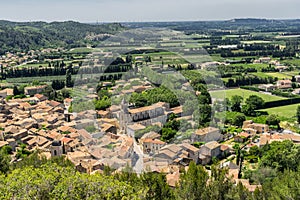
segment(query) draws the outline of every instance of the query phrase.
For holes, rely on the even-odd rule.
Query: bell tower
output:
[[[51,157],[60,156],[64,153],[63,148],[64,150],[63,145],[61,141],[53,141],[50,148],[51,152]]]

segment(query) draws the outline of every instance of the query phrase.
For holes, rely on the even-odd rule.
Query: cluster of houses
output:
[[[277,84],[263,84],[258,86],[258,88],[266,92],[271,92],[276,89],[284,90],[291,89],[293,88],[293,82],[291,80],[287,79],[283,80],[279,80],[275,83]],[[298,88],[294,89],[293,89],[292,94],[297,95],[299,95],[300,93],[300,89]],[[300,83],[300,75],[296,75],[295,78],[295,83]]]
[[[7,145],[11,146],[15,154],[20,145],[24,143],[29,151],[40,150],[48,158],[55,156],[59,156],[63,154],[77,166],[87,161],[97,165],[101,162],[101,167],[108,165],[117,169],[125,166],[132,161],[129,161],[133,154],[133,138],[126,135],[117,135],[116,132],[118,126],[116,119],[106,118],[96,118],[97,112],[92,110],[88,110],[80,113],[72,114],[68,113],[67,109],[70,105],[73,99],[65,99],[63,104],[56,101],[48,100],[44,95],[36,94],[29,98],[6,100],[2,99],[0,103],[0,125],[1,129],[0,136],[0,147]],[[89,133],[85,128],[89,126],[94,126],[97,131],[93,133]]]
[[[26,62],[33,61],[34,61],[35,57],[36,57],[34,51],[30,51],[27,53],[23,53],[19,52],[15,54],[13,53],[8,52],[4,55],[0,57],[0,65],[4,66],[2,67],[6,67],[15,66]]]
[[[273,60],[269,57],[262,57],[258,59],[253,62],[255,64],[269,64],[274,66],[276,70],[279,70],[277,71],[282,72],[288,69],[289,67],[285,65],[283,65],[277,60]]]
[[[274,84],[262,84],[258,86],[258,88],[264,91],[269,92],[274,91],[272,90],[278,89],[282,90],[294,88],[293,87],[292,83],[293,84],[292,80],[288,79],[284,79],[286,80],[279,80]],[[262,63],[267,64],[274,65],[276,70],[277,70],[280,72],[282,72],[288,69],[290,67],[281,64],[279,61],[275,60],[273,60],[269,57],[263,57],[254,61],[254,63]],[[300,83],[300,75],[296,75],[295,77],[294,75],[295,81],[295,83]],[[293,92],[293,94],[300,94],[300,90],[299,89],[295,89]]]
[[[28,98],[4,100],[6,96],[13,92],[11,88],[0,92],[1,99],[0,104],[0,148],[6,145],[11,146],[15,156],[20,144],[25,144],[29,151],[39,150],[48,158],[64,155],[75,164],[77,171],[91,173],[102,172],[108,166],[119,171],[128,166],[134,167],[139,164],[143,171],[161,172],[167,174],[167,182],[174,187],[180,176],[179,169],[188,167],[189,163],[193,161],[198,164],[205,165],[212,163],[215,158],[222,160],[235,153],[231,144],[226,142],[224,136],[217,127],[208,127],[194,130],[190,138],[178,143],[169,144],[161,139],[161,135],[157,132],[152,131],[146,132],[136,141],[135,134],[151,125],[163,126],[172,113],[180,117],[190,118],[182,115],[182,107],[171,108],[166,102],[159,102],[152,105],[139,108],[131,107],[124,98],[120,104],[111,106],[107,109],[98,111],[88,110],[76,113],[68,113],[73,100],[66,97],[63,103],[51,100],[39,93],[46,86],[25,87]],[[241,142],[251,141],[244,148],[250,148],[255,145],[262,146],[273,141],[284,140],[290,140],[296,143],[300,143],[300,136],[289,133],[270,133],[268,125],[255,123],[246,120],[243,125],[243,132],[235,135],[232,141]],[[241,182],[251,190],[259,186],[251,186],[247,180],[238,179],[239,167],[232,163],[221,162],[223,167],[229,167],[229,174],[237,183]],[[130,92],[142,92],[151,87],[146,81],[139,86],[133,86],[129,88]],[[115,91],[137,80],[129,80],[128,82],[120,81],[111,89]],[[94,90],[89,89],[89,95],[96,95]],[[94,127],[93,131],[89,131],[88,127]],[[137,162],[138,158],[143,162]]]
[[[48,53],[52,53],[56,52],[65,51],[61,48],[55,48],[57,49],[49,48],[45,48],[47,49],[39,50],[31,50],[27,52],[18,52],[14,53],[8,52],[4,55],[0,56],[0,66],[7,67],[11,67],[28,63],[34,63],[39,62],[36,60],[40,54]]]
[[[292,81],[287,79],[288,80],[278,80],[275,85],[273,84],[263,84],[258,86],[258,88],[267,92],[270,92],[276,89],[288,89],[292,88]],[[300,76],[297,76],[295,77],[298,83],[300,82]]]

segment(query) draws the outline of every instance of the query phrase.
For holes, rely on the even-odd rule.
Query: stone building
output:
[[[140,124],[144,126],[148,126],[153,124],[155,123],[159,123],[163,124],[166,123],[167,119],[167,114],[166,110],[170,107],[167,103],[160,102],[152,105],[139,108],[129,109],[127,104],[124,99],[123,99],[121,103],[121,109],[119,114],[120,130],[126,133],[128,125],[136,123]]]
[[[221,134],[219,129],[214,127],[208,127],[200,129],[199,129],[195,131],[192,135],[192,142],[204,142],[219,141],[223,139],[223,135]]]
[[[50,147],[51,155],[51,157],[60,156],[64,153],[63,146],[62,142],[60,141],[53,141]]]
[[[243,127],[244,131],[246,129],[252,128],[251,129],[257,130],[255,131],[260,134],[261,133],[265,133],[269,132],[269,126],[265,124],[261,124],[255,123],[251,120],[246,120],[248,121],[244,121],[243,123]]]

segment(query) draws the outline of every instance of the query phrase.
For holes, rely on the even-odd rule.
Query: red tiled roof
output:
[[[249,137],[249,134],[245,132],[241,132],[238,136],[245,137],[245,138]]]
[[[63,132],[65,132],[70,131],[71,127],[66,126],[62,126],[57,129]]]
[[[68,102],[68,103],[72,102],[72,99],[68,98],[64,99],[64,102]]]
[[[225,145],[221,145],[220,149],[222,150],[220,151],[225,151],[230,148],[228,147],[230,146]]]
[[[39,99],[44,98],[42,97],[46,97],[44,95],[40,94],[36,94],[33,96]]]
[[[67,144],[73,141],[73,139],[65,137],[64,137],[60,140],[65,144]]]
[[[55,107],[60,106],[58,105],[62,104],[56,101],[51,100],[49,103],[50,106]]]
[[[76,132],[81,135],[83,137],[87,139],[90,138],[92,138],[90,134],[91,133],[88,133],[85,129],[81,129]]]
[[[162,141],[157,139],[152,140],[151,138],[148,138],[144,140],[143,143],[147,143],[160,144],[162,145],[166,143]]]

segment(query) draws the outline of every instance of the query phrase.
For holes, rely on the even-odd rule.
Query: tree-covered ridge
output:
[[[92,175],[84,174],[75,171],[74,168],[68,167],[62,167],[55,164],[48,163],[38,168],[34,168],[32,165],[14,170],[7,177],[1,176],[0,197],[2,199],[137,199],[138,194],[135,194],[132,186],[123,182],[113,179],[113,177],[106,177],[99,174]]]
[[[149,199],[208,200],[212,199],[227,200],[234,200],[293,199],[299,199],[300,195],[299,185],[300,181],[299,160],[299,146],[295,145],[288,141],[284,142],[275,142],[266,146],[262,149],[251,149],[250,154],[257,155],[261,160],[259,169],[249,174],[250,180],[263,186],[258,188],[252,193],[240,183],[235,185],[232,177],[228,175],[228,170],[225,168],[220,168],[219,164],[215,163],[210,167],[205,167],[191,162],[187,170],[183,167],[180,169],[181,175],[176,187],[170,187],[167,182],[167,178],[165,174],[161,173],[145,172],[139,175],[135,174],[129,166],[118,172],[105,168],[102,172],[102,174],[98,173],[92,175],[76,171],[72,163],[67,160],[63,157],[58,157],[48,160],[40,155],[36,152],[26,157],[21,161],[15,164],[9,164],[9,160],[5,159],[6,155],[10,152],[8,148],[2,148],[0,152],[2,175],[0,172],[0,199]],[[279,162],[280,155],[286,155],[286,158],[282,158]],[[291,164],[296,167],[290,169]],[[287,150],[283,147],[287,146]]]
[[[51,47],[53,48],[58,47],[66,47],[70,48],[82,46],[86,46],[86,40],[90,40],[105,39],[109,35],[104,35],[97,37],[95,36],[102,34],[113,34],[123,29],[123,28],[119,23],[95,25],[81,23],[72,21],[62,22],[54,22],[50,23],[42,22],[18,22],[0,21],[0,55],[8,51],[28,51],[34,49],[44,48]]]

